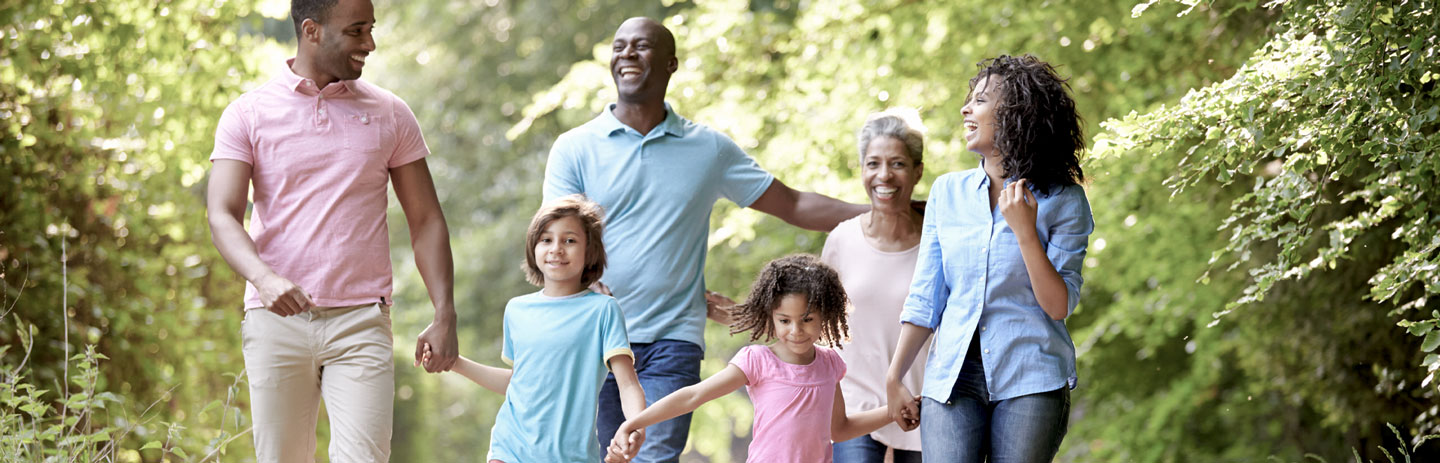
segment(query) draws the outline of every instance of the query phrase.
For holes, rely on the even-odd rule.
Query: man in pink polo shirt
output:
[[[384,89],[359,80],[367,55],[376,48],[371,33],[375,15],[370,0],[294,0],[291,7],[298,41],[298,52],[268,83],[241,96],[224,111],[217,129],[207,203],[213,241],[225,260],[247,281],[242,335],[257,458],[263,462],[313,462],[319,400],[325,400],[331,423],[330,462],[379,462],[388,461],[393,413],[394,368],[390,317],[392,278],[386,218],[388,183],[392,182],[408,223],[417,264],[435,309],[434,319],[416,343],[432,347],[431,372],[449,370],[457,355],[453,293],[453,266],[446,225],[424,157],[429,154],[415,116],[404,102]],[[251,184],[254,204],[248,233],[242,224]]]

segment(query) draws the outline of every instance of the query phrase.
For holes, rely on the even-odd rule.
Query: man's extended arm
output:
[[[749,207],[782,219],[788,223],[808,230],[828,232],[841,222],[856,216],[869,210],[871,206],[848,203],[818,193],[797,191],[784,184],[779,179],[775,179],[762,195],[752,203]]]

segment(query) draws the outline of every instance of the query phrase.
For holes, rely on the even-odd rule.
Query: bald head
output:
[[[637,34],[648,37],[655,42],[654,45],[667,55],[673,57],[676,51],[676,43],[672,32],[657,20],[647,17],[633,17],[624,21],[617,30],[616,35],[617,39],[627,32],[631,35]]]

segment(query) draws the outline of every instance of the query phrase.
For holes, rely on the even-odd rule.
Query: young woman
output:
[[[1077,385],[1073,343],[1063,322],[1079,300],[1082,265],[1093,223],[1078,159],[1084,147],[1080,122],[1065,83],[1052,66],[1030,55],[1017,57],[1002,56],[980,63],[980,72],[970,81],[971,91],[964,109],[967,148],[980,156],[981,168],[942,175],[932,187],[922,228],[920,254],[902,316],[901,335],[886,379],[892,417],[915,412],[904,398],[911,393],[900,380],[909,369],[923,341],[934,332],[934,345],[926,363],[920,426],[926,461],[959,462],[1044,462],[1053,459],[1067,430],[1070,390]]]

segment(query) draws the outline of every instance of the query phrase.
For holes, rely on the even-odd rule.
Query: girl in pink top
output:
[[[622,424],[615,435],[620,436],[695,410],[701,405],[745,386],[756,410],[747,462],[808,462],[827,463],[832,461],[831,443],[867,434],[891,422],[885,406],[848,416],[839,382],[846,372],[845,363],[833,349],[815,345],[819,342],[834,347],[847,336],[846,296],[836,272],[811,255],[793,255],[769,262],[754,283],[748,301],[732,308],[732,334],[749,330],[752,342],[763,339],[770,345],[751,345],[742,349],[720,373],[669,395]],[[624,439],[613,440],[606,461],[626,461],[637,451]]]

